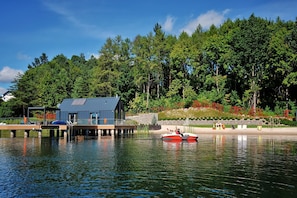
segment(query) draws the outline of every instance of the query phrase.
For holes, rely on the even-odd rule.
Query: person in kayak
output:
[[[183,135],[180,131],[180,129],[177,129],[176,132],[176,134],[179,134],[183,136]]]

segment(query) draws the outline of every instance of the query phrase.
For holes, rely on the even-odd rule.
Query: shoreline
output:
[[[198,134],[208,134],[233,135],[296,135],[297,137],[297,127],[289,127],[269,128],[263,128],[259,131],[258,128],[250,128],[240,129],[236,128],[234,129],[230,128],[220,129],[216,129],[200,127],[177,126],[175,125],[162,125],[160,130],[150,130],[149,132],[153,133],[160,134],[168,133],[169,131],[173,131],[177,128],[178,128],[183,132],[188,132]]]

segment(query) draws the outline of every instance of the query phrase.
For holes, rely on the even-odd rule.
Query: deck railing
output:
[[[99,119],[79,119],[75,122],[63,121],[66,123],[71,123],[74,125],[119,125],[117,126],[124,125],[128,126],[132,125],[136,125],[136,122],[130,119],[123,119],[105,118]],[[28,123],[25,123],[24,119],[20,117],[12,117],[10,118],[1,118],[0,121],[1,124],[34,124],[49,125],[53,120],[49,120],[47,119],[44,123],[44,120],[38,119],[34,117],[30,117],[27,122]]]
[[[101,118],[99,119],[78,119],[77,122],[72,123],[75,125],[77,124],[78,125],[135,125],[135,121],[131,120],[121,119],[106,118],[102,119]]]

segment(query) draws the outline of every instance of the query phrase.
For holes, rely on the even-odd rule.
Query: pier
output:
[[[63,137],[68,140],[73,140],[77,136],[91,136],[101,138],[101,136],[110,136],[114,137],[123,134],[133,133],[137,126],[133,125],[77,125],[70,124],[64,125],[57,125],[49,124],[45,125],[39,124],[8,124],[4,125],[0,125],[0,131],[5,130],[10,131],[10,137],[12,138],[16,137],[16,132],[24,132],[24,138],[29,138],[31,132],[37,132],[40,139],[44,130],[49,130],[50,137]]]

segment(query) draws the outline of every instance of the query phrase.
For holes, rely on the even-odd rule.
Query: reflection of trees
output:
[[[129,184],[129,186],[125,185],[127,189],[133,190],[134,189],[145,190],[151,192],[159,192],[163,195],[165,193],[176,192],[177,195],[181,195],[183,190],[185,188],[189,191],[186,193],[191,193],[196,188],[190,189],[187,188],[193,185],[193,175],[197,175],[198,167],[196,154],[194,154],[198,149],[192,145],[197,145],[197,143],[191,145],[187,143],[168,143],[158,140],[146,141],[148,140],[139,140],[135,141],[125,141],[125,144],[121,145],[117,149],[117,163],[118,181],[124,181]]]
[[[295,186],[297,182],[296,175],[297,170],[296,161],[296,155],[297,139],[271,137],[267,136],[247,136],[227,135],[218,137],[212,136],[199,137],[199,143],[166,143],[158,139],[151,139],[118,138],[114,139],[88,140],[80,142],[65,143],[51,138],[42,138],[40,144],[38,139],[12,139],[13,144],[8,149],[0,144],[2,150],[0,154],[3,163],[9,166],[9,169],[1,166],[4,171],[2,179],[7,187],[13,188],[20,193],[34,192],[40,195],[57,196],[70,191],[72,196],[81,196],[85,193],[95,192],[101,195],[106,191],[111,197],[125,194],[130,196],[191,197],[201,196],[206,197],[242,197],[246,195],[253,197],[264,197],[273,193],[278,197],[293,197],[291,193],[296,193]],[[8,173],[14,175],[14,180],[5,179]]]

